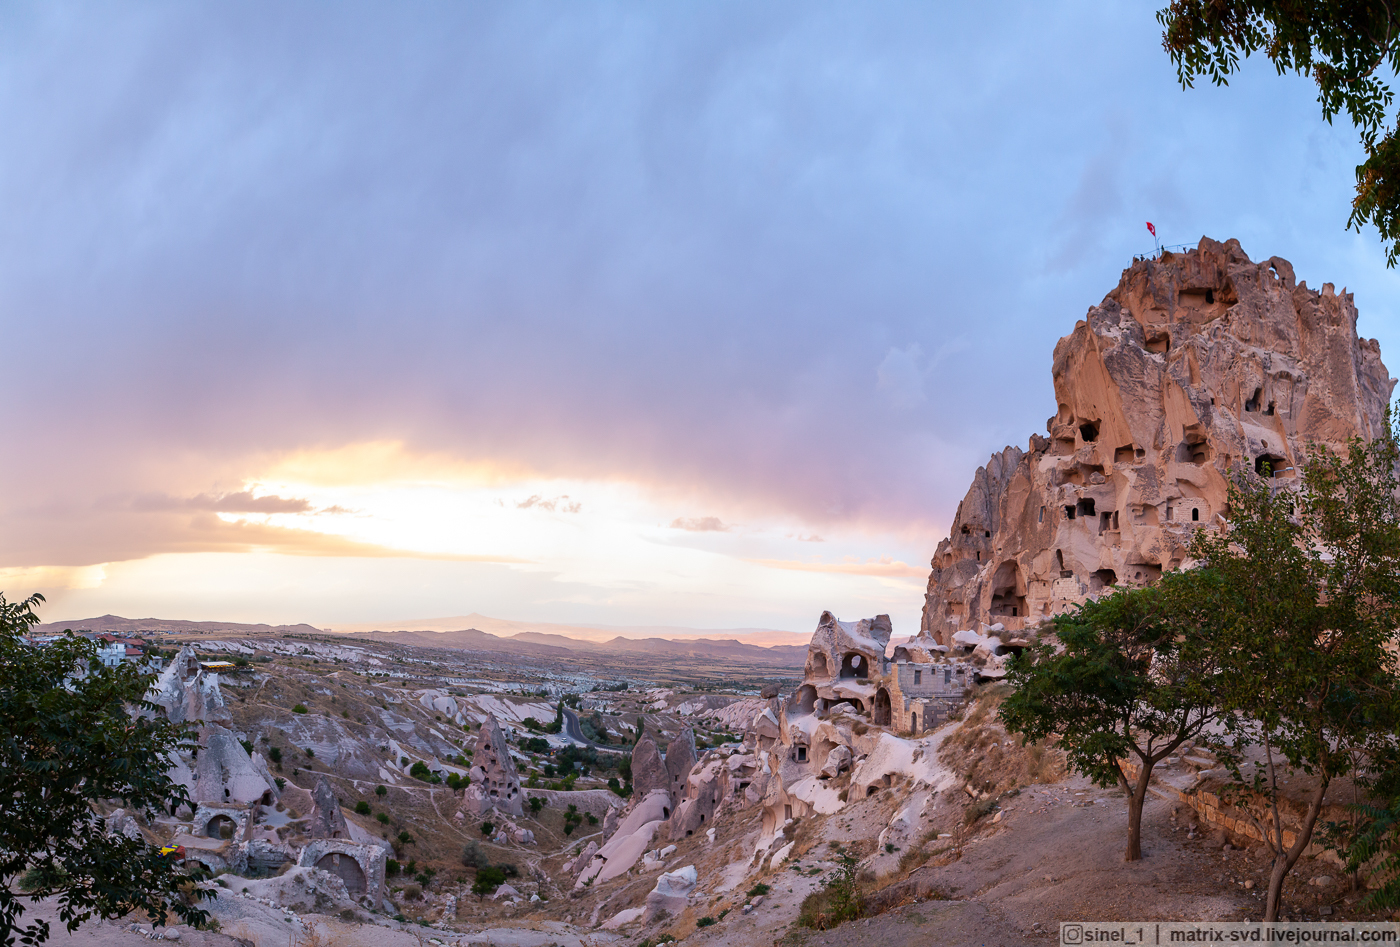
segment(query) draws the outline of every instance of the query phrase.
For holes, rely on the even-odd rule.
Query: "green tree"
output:
[[[1400,249],[1400,145],[1394,124],[1387,127],[1387,112],[1394,94],[1377,73],[1400,71],[1400,5],[1357,0],[1174,0],[1156,16],[1163,29],[1163,45],[1175,64],[1183,87],[1190,87],[1197,77],[1208,76],[1216,85],[1224,85],[1239,68],[1241,59],[1262,51],[1281,75],[1290,72],[1314,77],[1324,118],[1330,123],[1336,115],[1345,111],[1359,132],[1366,160],[1356,168],[1356,192],[1347,226],[1359,230],[1366,223],[1373,223],[1388,244],[1388,266],[1395,266]]]
[[[153,677],[129,663],[104,668],[91,641],[70,635],[43,648],[30,648],[20,636],[36,623],[40,594],[12,604],[0,593],[0,771],[6,776],[0,797],[0,943],[39,944],[50,936],[47,921],[21,926],[22,899],[13,882],[25,873],[27,893],[35,901],[58,895],[60,917],[70,932],[90,917],[115,918],[140,909],[163,921],[171,911],[190,924],[202,922],[208,915],[178,896],[179,888],[193,879],[143,839],[108,833],[91,808],[97,800],[118,802],[130,813],[148,817],[191,803],[187,791],[167,775],[167,755],[188,743],[187,731],[158,717],[133,716],[130,709],[156,709],[144,699]],[[197,897],[210,896],[196,887]]]
[[[1400,511],[1397,507],[1397,442],[1388,425],[1381,437],[1369,442],[1353,439],[1342,457],[1324,447],[1314,447],[1303,467],[1303,483],[1296,491],[1241,471],[1231,486],[1229,536],[1198,531],[1190,551],[1220,582],[1214,646],[1220,656],[1219,694],[1222,704],[1249,719],[1248,741],[1262,752],[1246,762],[1243,743],[1226,760],[1237,782],[1233,798],[1259,829],[1273,857],[1265,908],[1265,921],[1279,917],[1284,880],[1308,846],[1334,780],[1347,775],[1368,776],[1358,764],[1387,758],[1398,720],[1395,630],[1400,624]],[[1292,844],[1285,844],[1281,784],[1288,768],[1308,774],[1314,781]]]
[[[506,875],[503,869],[495,866],[487,866],[477,870],[475,880],[471,888],[472,892],[478,894],[479,898],[484,900],[484,896],[493,893],[506,879]]]
[[[1056,643],[1047,640],[1014,661],[1008,679],[1016,689],[1003,703],[999,716],[1008,729],[1036,742],[1057,734],[1070,766],[1102,787],[1121,787],[1128,801],[1127,862],[1141,859],[1141,816],[1154,765],[1224,716],[1211,689],[1218,670],[1208,645],[1213,577],[1193,572],[1170,573],[1155,587],[1123,590],[1087,603],[1054,621]],[[1135,777],[1123,764],[1127,759],[1137,764]]]

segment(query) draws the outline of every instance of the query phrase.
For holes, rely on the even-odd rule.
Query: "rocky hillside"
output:
[[[1377,341],[1358,339],[1353,296],[1326,283],[1318,292],[1299,282],[1285,259],[1252,262],[1234,239],[1223,243],[1203,238],[1196,250],[1135,261],[1116,286],[1055,348],[1052,372],[1057,408],[1047,423],[1048,436],[1031,435],[1027,451],[1009,446],[980,468],[932,562],[921,627],[947,644],[954,632],[984,623],[1020,630],[1118,584],[1145,585],[1182,562],[1193,531],[1223,523],[1229,472],[1241,464],[1272,478],[1294,478],[1311,441],[1338,447],[1352,436],[1372,437],[1379,431],[1394,382],[1382,362]]]

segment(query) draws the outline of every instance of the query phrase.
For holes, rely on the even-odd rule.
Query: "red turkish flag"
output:
[[[1146,225],[1149,232],[1155,237],[1158,235],[1154,226],[1151,222],[1147,222]]]

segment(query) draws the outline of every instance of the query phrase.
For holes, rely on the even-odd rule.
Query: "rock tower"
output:
[[[495,809],[506,814],[519,817],[523,814],[523,796],[518,775],[504,735],[494,716],[488,715],[482,724],[473,755],[473,765],[470,771],[471,784],[465,792],[462,807],[466,811],[480,816],[488,809]]]
[[[1181,564],[1194,531],[1223,525],[1229,470],[1242,464],[1269,478],[1294,478],[1311,441],[1341,448],[1350,437],[1378,435],[1393,386],[1376,341],[1358,339],[1353,296],[1326,283],[1318,292],[1295,280],[1291,264],[1277,257],[1254,264],[1234,239],[1222,244],[1204,237],[1196,249],[1133,262],[1116,287],[1055,347],[1052,374],[1058,409],[1047,423],[1048,436],[1032,435],[1026,452],[1009,446],[980,468],[931,564],[921,629],[947,645],[956,631],[998,624],[1011,633],[1067,609],[1112,586],[1146,584]]]

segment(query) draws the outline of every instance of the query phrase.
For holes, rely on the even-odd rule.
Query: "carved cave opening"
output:
[[[796,702],[798,710],[802,713],[807,714],[812,713],[815,707],[817,696],[816,688],[811,685],[803,685],[798,690],[796,696]]]
[[[876,693],[873,703],[872,712],[872,717],[874,724],[882,726],[890,726],[892,718],[891,700],[888,691],[884,688],[880,688]]]
[[[812,665],[812,672],[814,676],[826,678],[830,676],[830,672],[826,655],[822,653],[813,654]]]
[[[1077,502],[1076,509],[1080,515],[1089,516],[1095,516],[1095,501],[1091,498],[1082,498]]]
[[[869,665],[865,656],[857,652],[849,652],[844,656],[839,676],[844,679],[869,677]]]
[[[1282,457],[1267,453],[1262,453],[1256,458],[1254,466],[1256,474],[1266,479],[1280,476],[1286,465],[1286,460]]]
[[[1100,592],[1106,588],[1116,585],[1118,579],[1115,571],[1109,568],[1105,568],[1096,571],[1090,574],[1090,590],[1091,594]]]
[[[1078,427],[1081,436],[1085,442],[1093,442],[1097,440],[1099,433],[1099,422],[1095,421],[1084,421]]]

